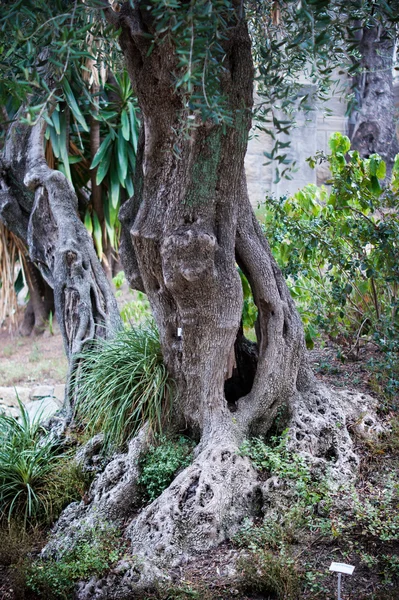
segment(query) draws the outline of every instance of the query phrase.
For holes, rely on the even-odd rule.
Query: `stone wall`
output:
[[[322,106],[306,115],[298,113],[296,117],[296,127],[292,129],[289,136],[279,136],[282,141],[291,140],[291,147],[285,150],[290,158],[296,162],[296,170],[292,174],[292,180],[283,179],[275,183],[275,165],[265,165],[268,161],[264,155],[265,151],[270,152],[273,146],[273,140],[267,135],[254,129],[251,136],[245,161],[248,187],[251,203],[255,207],[263,200],[266,194],[273,194],[279,196],[293,193],[308,183],[315,183],[320,185],[328,179],[328,169],[324,164],[312,171],[306,162],[306,158],[313,156],[318,150],[328,152],[328,141],[331,134],[337,131],[344,134],[348,134],[348,119],[345,115],[346,109],[346,103],[342,96],[336,95]],[[399,81],[395,86],[396,105],[399,106]],[[309,86],[304,82],[305,91],[311,91]],[[332,112],[326,117],[326,109]]]

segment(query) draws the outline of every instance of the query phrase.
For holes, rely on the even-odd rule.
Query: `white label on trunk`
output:
[[[182,337],[182,329],[180,326],[177,330],[177,337]]]

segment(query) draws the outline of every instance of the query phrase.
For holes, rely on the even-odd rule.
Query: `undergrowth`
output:
[[[265,516],[257,522],[247,519],[233,541],[243,552],[239,564],[242,589],[260,593],[270,594],[272,598],[296,599],[302,594],[307,598],[328,598],[332,595],[331,578],[327,570],[331,561],[355,563],[357,569],[367,569],[377,589],[389,596],[399,583],[399,519],[397,509],[399,502],[399,479],[395,455],[398,449],[394,431],[381,437],[379,457],[385,452],[391,452],[393,471],[386,467],[377,480],[343,486],[339,488],[330,488],[327,481],[316,481],[303,458],[288,450],[286,433],[280,438],[272,438],[267,445],[262,439],[247,440],[241,448],[241,453],[248,456],[264,481],[275,477],[277,505],[274,509],[264,507]],[[317,546],[313,552],[308,551],[315,542]],[[306,547],[306,558],[301,557]],[[327,554],[323,559],[320,550]]]
[[[74,589],[77,582],[86,580],[93,576],[105,574],[125,554],[125,544],[118,530],[106,523],[100,528],[89,530],[81,537],[73,549],[64,553],[58,560],[52,559],[38,559],[27,569],[26,580],[27,588],[33,591],[40,597],[49,600],[70,600],[73,596]]]
[[[169,485],[173,480],[177,471],[181,470],[188,466],[192,460],[192,451],[195,444],[192,440],[182,436],[176,439],[169,439],[164,436],[156,439],[156,444],[152,445],[140,460],[140,473],[139,482],[142,488],[144,500],[151,501],[158,497]]]
[[[80,500],[91,481],[90,476],[84,473],[74,460],[70,452],[65,452],[60,444],[40,425],[40,413],[32,420],[24,406],[19,400],[19,406],[21,415],[20,420],[6,414],[0,413],[0,522],[21,521],[22,529],[48,524],[55,520],[66,505],[75,500]]]

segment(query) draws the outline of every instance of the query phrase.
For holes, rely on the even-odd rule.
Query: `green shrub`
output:
[[[119,447],[131,438],[145,422],[149,423],[151,429],[159,432],[168,417],[172,398],[172,384],[163,361],[158,334],[155,324],[151,322],[139,327],[122,329],[113,340],[98,341],[80,355],[81,363],[73,383],[77,397],[76,410],[76,417],[92,435],[101,430],[104,434],[104,451],[109,451],[114,447]]]
[[[140,473],[139,482],[143,487],[145,499],[151,501],[158,497],[168,486],[172,481],[177,471],[188,466],[192,459],[192,452],[194,445],[192,441],[184,437],[180,437],[176,440],[160,437],[156,445],[151,446],[148,451],[142,458],[140,462]]]
[[[22,518],[24,526],[49,518],[52,512],[51,497],[49,490],[49,485],[55,466],[59,463],[60,448],[56,442],[40,425],[40,415],[31,420],[24,406],[18,399],[21,413],[21,422],[10,416],[0,413],[0,519]]]
[[[396,159],[390,185],[384,188],[380,182],[385,176],[385,163],[377,154],[363,160],[357,151],[351,151],[348,137],[335,133],[330,140],[331,153],[327,156],[320,153],[310,161],[313,167],[317,161],[328,161],[331,172],[331,191],[310,184],[289,198],[268,198],[258,214],[266,229],[273,253],[285,275],[292,294],[296,301],[305,325],[308,346],[312,346],[314,338],[321,329],[349,350],[356,349],[362,336],[372,339],[383,349],[398,337],[399,318],[398,313],[399,253],[398,249],[399,231],[399,217],[396,209],[399,184],[399,155]]]
[[[100,529],[88,531],[79,541],[73,550],[66,552],[57,560],[52,559],[48,560],[40,559],[34,561],[27,571],[27,587],[40,597],[49,600],[70,600],[73,596],[74,587],[78,581],[85,580],[95,575],[101,575],[108,571],[123,555],[125,550],[123,541],[116,529],[106,524]]]

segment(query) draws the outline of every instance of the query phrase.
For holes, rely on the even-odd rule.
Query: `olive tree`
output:
[[[67,510],[56,528],[63,538],[97,517],[127,522],[125,534],[132,542],[132,552],[143,556],[142,577],[187,557],[215,546],[236,532],[245,517],[255,514],[269,493],[246,457],[240,456],[239,447],[248,435],[266,435],[279,418],[289,430],[290,445],[321,470],[328,465],[332,478],[351,477],[359,461],[346,425],[353,418],[365,418],[365,396],[330,391],[315,380],[307,364],[302,323],[248,198],[244,160],[254,113],[260,126],[267,130],[269,120],[281,131],[288,123],[277,116],[298,102],[298,73],[306,71],[322,97],[331,81],[333,70],[348,54],[340,48],[331,50],[331,43],[340,36],[342,21],[339,6],[320,0],[298,3],[254,2],[238,0],[137,0],[103,6],[105,17],[117,35],[141,114],[133,195],[121,208],[122,231],[121,256],[130,285],[147,293],[158,329],[165,363],[175,383],[176,395],[173,411],[173,428],[187,431],[198,442],[194,460],[152,504],[137,513],[137,459],[147,442],[143,430],[131,444],[127,455],[117,457],[96,480],[86,502]],[[75,193],[64,176],[49,169],[43,158],[43,119],[40,114],[34,126],[14,122],[6,140],[2,165],[1,216],[24,236],[27,232],[31,255],[54,290],[57,314],[63,325],[71,356],[99,331],[104,336],[119,323],[115,304],[89,238],[77,216]],[[255,344],[245,338],[241,324],[243,294],[237,265],[248,280],[258,312]],[[114,577],[130,590],[138,582],[133,567]],[[51,95],[59,84],[46,75],[44,81]],[[274,157],[284,166],[285,158],[277,144]],[[255,108],[253,98],[255,80],[260,101]],[[65,4],[71,12],[79,3]],[[146,571],[147,559],[153,567]]]

